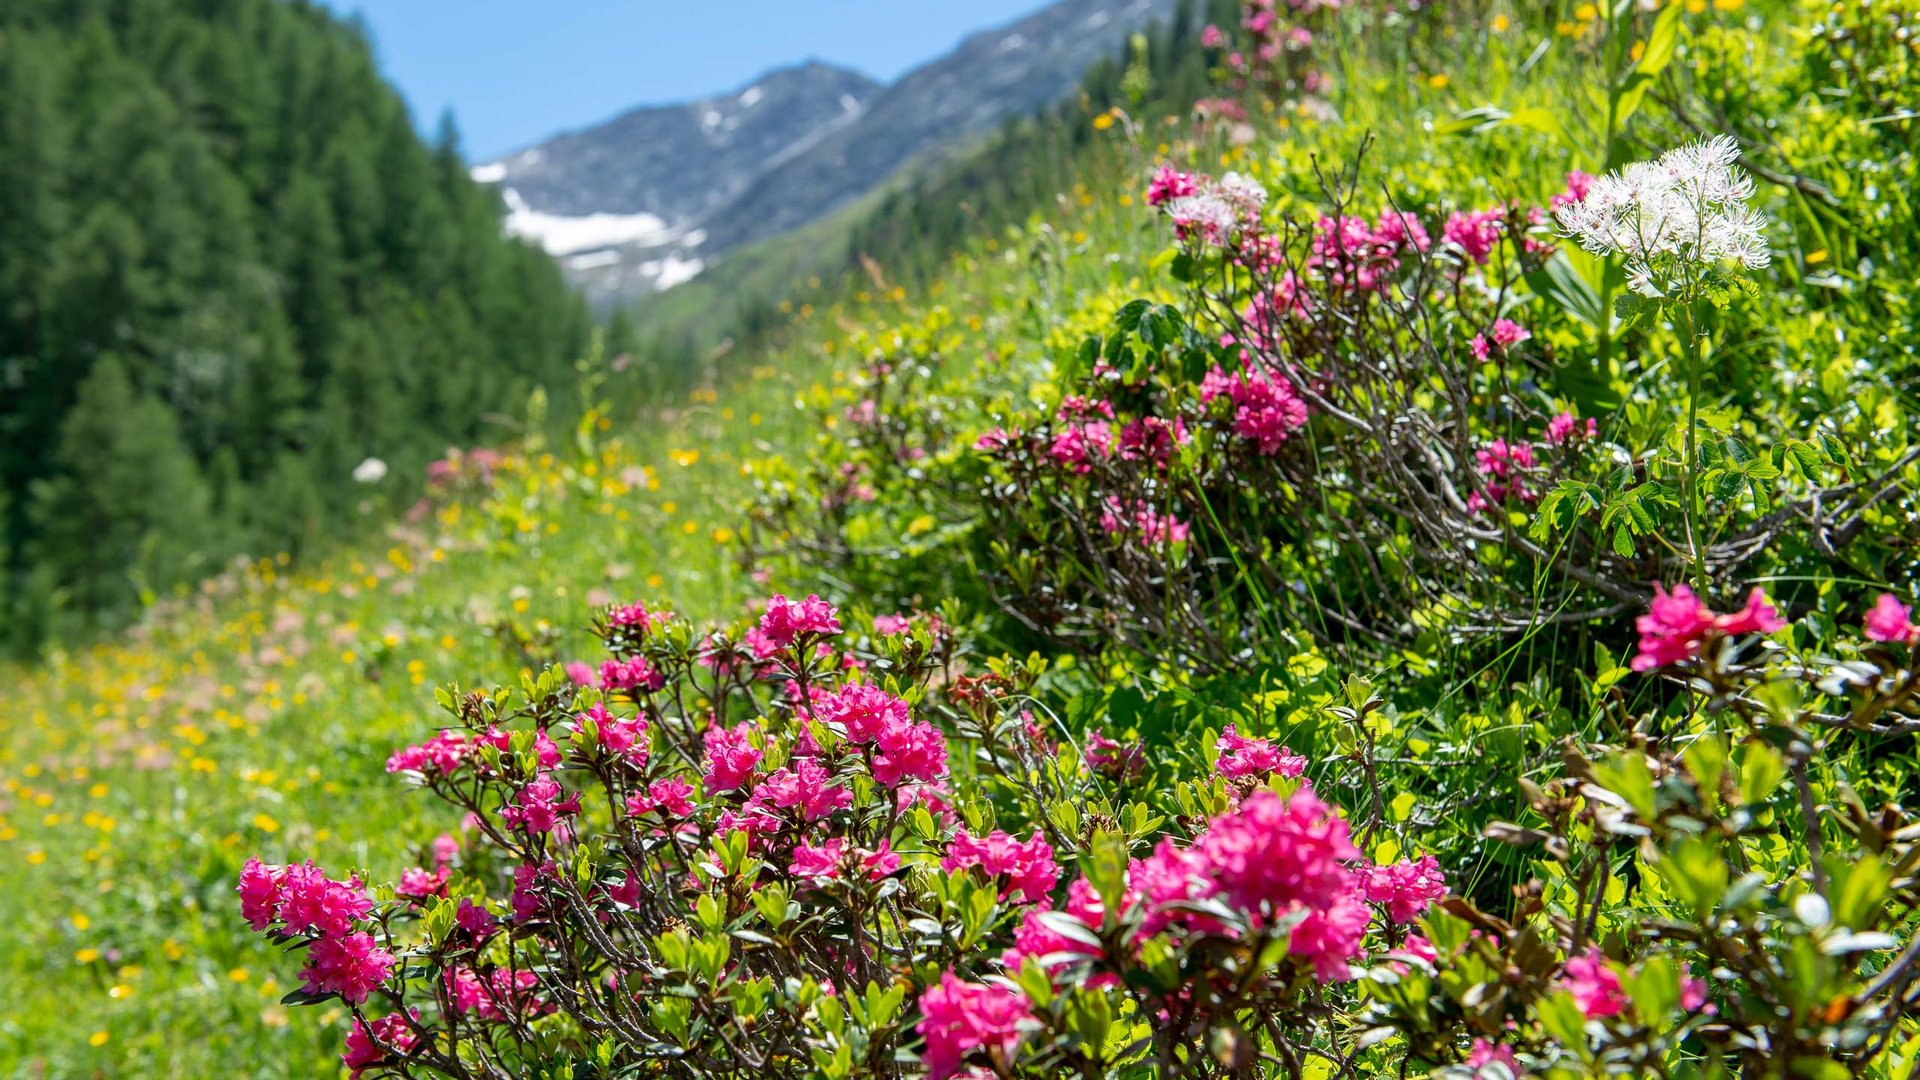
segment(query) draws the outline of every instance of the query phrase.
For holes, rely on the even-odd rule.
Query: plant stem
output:
[[[1693,301],[1690,297],[1682,301],[1680,307],[1684,317],[1683,345],[1687,367],[1688,405],[1682,482],[1683,516],[1688,547],[1692,561],[1693,585],[1696,593],[1705,596],[1708,584],[1704,554],[1697,531],[1696,518],[1698,496],[1696,475],[1698,464],[1698,403],[1701,391],[1702,361],[1699,335],[1693,312]]]

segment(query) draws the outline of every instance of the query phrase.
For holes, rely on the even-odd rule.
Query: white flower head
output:
[[[1267,191],[1258,181],[1237,172],[1228,172],[1217,181],[1216,190],[1217,195],[1245,216],[1257,216],[1264,208],[1267,198]]]
[[[1736,165],[1740,150],[1733,139],[1725,135],[1675,148],[1655,161],[1634,163],[1594,180],[1584,199],[1561,206],[1556,212],[1560,231],[1594,254],[1625,256],[1629,281],[1637,292],[1658,296],[1660,270],[1673,263],[1702,267],[1730,261],[1755,269],[1767,266],[1771,257],[1763,234],[1764,218],[1747,204],[1754,192],[1753,180]]]
[[[357,482],[365,484],[377,483],[387,476],[388,468],[385,462],[375,457],[367,457],[352,471],[352,478]]]
[[[1211,192],[1174,199],[1167,204],[1166,211],[1173,223],[1185,233],[1195,233],[1213,242],[1219,243],[1239,224],[1239,216],[1234,207],[1220,196]]]

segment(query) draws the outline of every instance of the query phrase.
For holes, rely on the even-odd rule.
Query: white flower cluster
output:
[[[1258,219],[1266,203],[1267,191],[1258,181],[1230,171],[1217,182],[1210,182],[1198,193],[1171,200],[1164,208],[1174,224],[1185,233],[1196,235],[1212,243],[1222,243],[1236,230]]]
[[[1626,256],[1628,280],[1635,290],[1649,296],[1663,293],[1659,280],[1674,265],[1699,267],[1730,260],[1751,268],[1765,267],[1771,259],[1763,233],[1764,218],[1746,203],[1755,190],[1752,179],[1736,165],[1739,148],[1732,138],[1724,135],[1676,148],[1653,162],[1636,162],[1593,181],[1585,197],[1555,211],[1561,231],[1593,254]]]

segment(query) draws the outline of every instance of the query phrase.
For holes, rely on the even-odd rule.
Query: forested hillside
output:
[[[501,236],[496,195],[471,183],[452,130],[424,144],[399,97],[379,78],[364,34],[309,3],[277,0],[13,0],[0,7],[0,481],[7,637],[28,646],[59,627],[113,622],[147,596],[212,572],[235,552],[297,550],[338,526],[369,493],[352,475],[368,457],[410,477],[449,445],[511,436],[485,420],[541,384],[564,396],[590,326],[545,255]]]

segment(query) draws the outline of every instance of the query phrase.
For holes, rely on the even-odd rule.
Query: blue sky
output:
[[[740,87],[768,69],[814,58],[851,67],[885,81],[948,50],[970,32],[1007,22],[1045,6],[1044,0],[546,0],[321,0],[338,12],[359,13],[371,29],[383,72],[404,92],[424,130],[431,131],[443,109],[454,111],[469,159],[486,160],[541,140],[557,131],[585,126],[635,105],[694,99]]]

